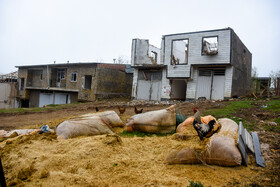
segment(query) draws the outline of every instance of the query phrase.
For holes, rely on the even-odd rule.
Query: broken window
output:
[[[218,37],[216,36],[214,37],[204,37],[202,43],[202,54],[205,55],[216,55],[218,52]]]
[[[77,73],[76,72],[72,72],[71,75],[71,82],[76,82],[77,80]]]
[[[21,78],[20,81],[20,90],[24,90],[24,78]]]
[[[188,39],[183,39],[185,40],[176,40],[172,41],[172,46],[171,63],[172,65],[183,64],[187,64],[188,60]]]
[[[158,59],[157,55],[158,56],[157,52],[153,51],[152,50],[149,56],[151,59],[153,64],[156,64],[157,62],[157,57]]]
[[[92,80],[92,76],[90,75],[85,75],[85,79],[84,88],[87,89],[91,89]]]
[[[57,73],[57,82],[60,82],[60,80],[64,80],[65,78],[65,70],[58,70]]]

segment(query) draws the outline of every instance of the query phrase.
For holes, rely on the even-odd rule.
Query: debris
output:
[[[267,125],[272,126],[277,126],[277,123],[275,122],[267,122]]]
[[[45,126],[42,126],[38,132],[40,135],[40,133],[44,133],[49,132],[54,133],[54,130],[53,129],[49,129],[51,128],[47,125],[43,125]]]
[[[256,132],[252,132],[252,135],[254,144],[255,152],[255,156],[257,164],[258,165],[262,167],[265,167],[264,159],[261,152],[259,140],[258,136]]]
[[[248,157],[246,149],[246,139],[245,130],[241,121],[239,122],[238,135],[237,145],[241,153],[242,159],[242,164],[246,166],[248,165]]]

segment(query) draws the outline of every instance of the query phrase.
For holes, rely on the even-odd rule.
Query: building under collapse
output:
[[[162,38],[161,49],[149,44],[149,40],[137,39],[132,39],[132,48],[131,61],[134,72],[132,94],[132,98],[147,100],[189,100],[202,98],[216,100],[247,95],[250,94],[251,66],[252,55],[236,34],[231,28],[224,29],[165,35]]]

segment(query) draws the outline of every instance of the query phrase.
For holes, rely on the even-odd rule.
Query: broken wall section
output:
[[[94,95],[95,93],[96,98],[103,98],[124,97],[128,97],[131,95],[133,74],[131,73],[127,73],[126,71],[126,67],[125,65],[103,64],[99,64],[97,68],[97,72],[95,90]]]
[[[132,66],[151,65],[159,65],[161,64],[160,59],[160,49],[150,44],[149,45],[149,40],[141,39],[133,39],[132,42],[132,48],[131,55],[132,53],[131,60],[132,60],[131,63]]]
[[[17,93],[17,86],[18,86],[16,82],[7,82],[5,83],[0,83],[0,109],[17,108],[18,108],[18,103],[16,99]]]

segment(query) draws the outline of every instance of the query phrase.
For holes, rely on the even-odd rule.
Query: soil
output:
[[[132,137],[104,135],[89,137],[80,137],[61,141],[57,140],[55,134],[47,133],[16,137],[8,140],[5,147],[0,150],[1,157],[8,185],[25,186],[188,186],[191,181],[200,182],[205,186],[279,186],[280,166],[280,136],[280,132],[265,131],[260,121],[272,119],[280,115],[268,112],[264,113],[256,107],[248,110],[242,110],[236,113],[236,118],[245,118],[249,121],[256,121],[259,125],[253,129],[258,132],[266,167],[257,167],[253,155],[249,155],[249,166],[225,167],[199,164],[195,165],[167,165],[164,161],[170,150],[181,147],[185,144],[183,140],[177,140],[171,135],[160,137],[156,136],[148,137]],[[143,112],[167,108],[172,103],[131,102],[123,101],[102,101],[77,105],[70,108],[35,113],[15,114],[0,114],[0,130],[8,130],[22,128],[38,128],[47,123],[51,127],[55,127],[64,120],[87,113],[95,112],[95,106],[101,110],[115,110],[119,115],[118,105],[126,107],[126,112],[119,117],[124,121],[134,114],[134,104],[138,109],[143,108]],[[187,116],[191,116],[194,105],[202,111],[209,109],[222,108],[231,101],[202,101],[200,102],[178,102],[177,107],[181,113]],[[121,132],[125,129],[117,128],[116,133]]]

